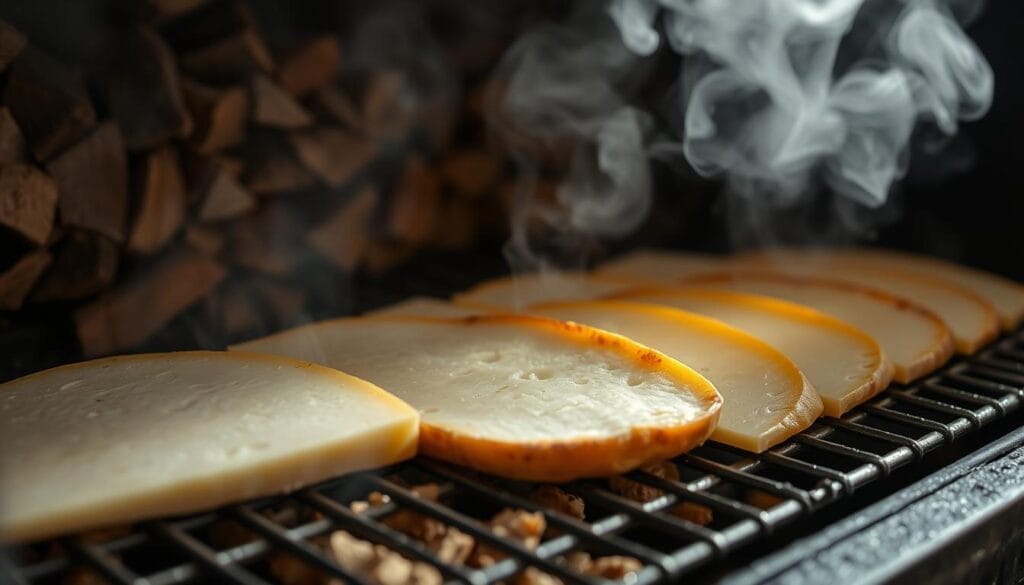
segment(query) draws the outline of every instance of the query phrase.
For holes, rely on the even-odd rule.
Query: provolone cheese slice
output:
[[[895,367],[894,380],[906,384],[932,372],[946,362],[954,353],[954,339],[944,321],[932,312],[882,291],[837,280],[797,276],[768,271],[732,271],[734,272],[699,275],[681,282],[769,296],[800,304],[834,316],[863,330],[878,342]]]
[[[763,296],[703,288],[675,287],[632,290],[616,296],[621,299],[673,307],[709,316],[750,333],[780,350],[795,362],[820,395],[826,415],[837,417],[882,391],[893,378],[893,365],[873,338],[859,329],[843,321],[804,306]]]
[[[458,319],[391,317],[344,319],[305,326],[237,346],[241,349],[299,357],[343,369],[370,380],[409,402],[422,413],[420,451],[434,457],[513,478],[546,481],[564,481],[580,477],[611,475],[678,454],[702,443],[710,434],[718,417],[721,399],[710,382],[691,369],[658,352],[617,335],[584,326],[528,316],[483,316]]]
[[[636,286],[637,282],[624,279],[598,279],[589,274],[580,272],[563,272],[561,273],[532,273],[498,278],[483,283],[467,291],[453,296],[453,301],[458,305],[493,311],[506,311],[519,312],[531,305],[552,300],[587,300],[596,298]]]
[[[972,291],[992,303],[999,314],[1002,327],[1007,330],[1012,330],[1024,321],[1024,285],[992,273],[960,265],[936,258],[888,250],[863,248],[865,249],[829,249],[823,253],[846,262],[854,262],[886,268],[892,270],[910,272],[941,277],[954,282]]]
[[[692,367],[710,380],[722,395],[724,402],[718,426],[712,436],[714,440],[753,452],[761,452],[810,426],[823,410],[821,399],[796,365],[780,351],[751,335],[711,318],[668,307],[621,301],[581,301],[535,305],[530,310],[534,313],[582,323],[616,332],[655,348]]]
[[[843,262],[837,263],[826,258],[809,254],[783,252],[778,255],[773,254],[755,255],[738,258],[732,263],[734,267],[765,268],[780,270],[788,273],[839,279],[876,288],[918,304],[932,311],[946,322],[953,334],[957,352],[964,354],[973,353],[997,337],[1000,329],[999,317],[993,305],[982,297],[953,281],[944,278],[890,268]]]
[[[185,352],[107,358],[44,371],[0,385],[0,541],[29,540],[106,525],[211,508],[222,504],[291,490],[346,472],[389,464],[416,453],[419,416],[411,407],[369,383],[327,368],[280,357],[224,352]]]

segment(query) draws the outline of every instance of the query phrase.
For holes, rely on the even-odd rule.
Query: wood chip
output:
[[[82,140],[47,164],[47,169],[58,185],[59,197],[59,218],[64,225],[79,227],[96,231],[118,243],[123,242],[127,209],[128,173],[126,155],[121,133],[116,122],[107,121]]]
[[[0,310],[7,310],[11,311],[19,309],[33,287],[52,262],[52,256],[47,250],[37,250],[25,255],[12,266],[0,273]]]
[[[329,84],[337,77],[341,59],[340,48],[337,38],[333,36],[323,36],[310,41],[283,60],[278,71],[278,79],[285,90],[295,96],[304,96]]]
[[[78,141],[96,125],[96,114],[81,79],[68,68],[34,48],[30,47],[24,50],[11,66],[3,96],[3,102],[10,110],[25,138],[30,150],[38,161],[45,161]]]
[[[468,197],[475,197],[491,191],[495,188],[502,175],[502,161],[484,150],[474,149],[467,149],[454,152],[444,158],[441,164],[441,174],[444,180],[457,194]]]
[[[19,162],[27,162],[28,156],[24,136],[10,112],[9,108],[5,107],[0,107],[0,164],[7,164]]]
[[[54,247],[54,261],[49,269],[32,294],[32,299],[40,302],[74,300],[88,297],[102,290],[112,283],[117,273],[120,255],[116,245],[109,239],[99,234],[77,230],[69,230]]]
[[[57,183],[43,172],[31,165],[18,163],[9,165],[0,166],[0,224],[19,234],[30,242],[40,246],[46,243],[53,229],[58,197]]]
[[[530,494],[530,499],[546,508],[551,509],[581,521],[585,519],[585,501],[577,495],[569,493],[554,485],[543,485],[534,489]]]
[[[313,121],[312,117],[296,100],[292,95],[265,75],[258,74],[253,77],[251,85],[251,91],[253,106],[252,116],[255,123],[269,127],[284,129],[297,129],[309,126]]]
[[[78,335],[85,355],[93,356],[131,349],[158,332],[177,315],[214,289],[225,275],[224,269],[214,261],[197,253],[181,250],[172,253],[144,272],[88,305],[76,311],[74,316]]]
[[[210,226],[192,225],[185,229],[185,242],[198,252],[211,257],[216,256],[224,247],[226,238],[221,231]]]
[[[0,72],[5,71],[10,63],[14,61],[26,46],[26,39],[24,35],[4,20],[0,18]]]
[[[330,538],[330,551],[335,561],[343,567],[364,576],[375,585],[440,585],[443,577],[436,568],[425,563],[411,561],[381,545],[358,539],[344,531],[335,531]]]
[[[247,214],[256,208],[256,199],[239,181],[236,174],[232,172],[223,164],[215,164],[204,190],[204,194],[199,212],[200,220],[211,222],[232,219]]]
[[[193,117],[195,127],[189,141],[197,153],[207,155],[238,145],[245,139],[249,108],[249,95],[246,89],[240,86],[217,88],[189,80],[183,83],[184,100]]]
[[[440,181],[434,169],[421,156],[413,154],[407,159],[400,179],[391,199],[387,225],[388,233],[399,240],[412,243],[423,243],[433,236],[437,225],[441,194]]]
[[[371,186],[365,186],[353,197],[343,205],[331,216],[308,233],[306,240],[309,246],[340,269],[349,272],[353,271],[359,266],[367,251],[371,242],[373,226],[373,219],[379,199],[377,189]]]
[[[102,76],[112,114],[121,127],[127,149],[135,151],[154,148],[173,138],[186,138],[192,130],[192,118],[184,103],[176,62],[170,48],[150,27],[136,26],[119,32],[116,46],[112,51]]]
[[[324,127],[313,131],[294,133],[289,137],[298,158],[305,166],[330,186],[337,187],[344,185],[373,160],[378,152],[376,146],[362,138],[339,128],[328,128]]]
[[[142,176],[140,190],[138,197],[138,212],[128,240],[128,251],[140,254],[151,254],[159,250],[168,243],[182,225],[185,215],[187,199],[185,184],[177,154],[173,147],[165,146],[148,154],[142,165]]]

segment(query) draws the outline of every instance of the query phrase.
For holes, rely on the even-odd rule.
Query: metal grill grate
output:
[[[814,516],[822,507],[842,499],[978,429],[1018,411],[1024,398],[1024,331],[1016,332],[967,360],[961,361],[911,387],[895,386],[841,419],[821,418],[811,429],[759,456],[712,442],[674,461],[681,479],[673,481],[637,471],[628,478],[660,490],[663,495],[643,504],[616,494],[604,480],[580,481],[562,487],[586,502],[585,522],[540,506],[527,496],[534,486],[491,478],[423,458],[378,471],[350,475],[283,497],[266,499],[191,517],[145,523],[128,532],[90,538],[67,538],[12,551],[14,578],[25,583],[66,582],[67,576],[88,567],[113,583],[148,583],[154,585],[201,582],[265,583],[274,579],[268,565],[273,556],[283,552],[326,574],[353,583],[368,583],[366,577],[345,570],[311,540],[341,528],[360,538],[383,544],[406,557],[436,566],[447,582],[491,583],[508,580],[530,565],[571,584],[589,581],[556,559],[571,551],[636,557],[644,564],[634,583],[651,583],[682,576],[768,536],[779,528]],[[422,543],[381,523],[381,519],[402,509],[415,511],[453,527],[504,553],[505,559],[483,570],[445,564]],[[486,519],[504,507],[544,511],[549,528],[539,546],[532,551],[487,529]],[[710,510],[710,522],[701,525],[670,512],[684,501]],[[389,495],[390,502],[358,514],[349,509],[350,502],[366,498],[373,490]],[[436,501],[420,497],[408,485],[436,482],[440,495]],[[228,529],[243,540],[225,548],[211,534]],[[267,514],[267,510],[289,510],[290,514]]]

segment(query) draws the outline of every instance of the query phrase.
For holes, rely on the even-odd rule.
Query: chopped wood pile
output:
[[[423,249],[457,250],[506,237],[507,211],[514,193],[509,160],[487,137],[484,100],[494,99],[496,85],[487,78],[504,47],[492,38],[479,51],[464,44],[447,49],[451,66],[467,87],[430,96],[416,87],[415,72],[386,67],[369,68],[346,63],[344,39],[332,35],[309,38],[282,52],[271,48],[243,0],[148,2],[150,10],[118,28],[115,47],[95,71],[80,71],[53,58],[10,24],[0,23],[0,312],[47,306],[71,313],[83,354],[91,356],[135,349],[185,313],[224,342],[303,319],[307,298],[300,276],[315,271],[341,279],[354,273],[388,273]]]

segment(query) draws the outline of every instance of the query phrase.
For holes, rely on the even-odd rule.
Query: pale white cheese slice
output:
[[[749,333],[770,344],[795,362],[820,395],[826,415],[838,417],[886,388],[893,377],[893,366],[875,339],[861,330],[843,321],[804,306],[764,296],[704,288],[679,286],[670,288],[650,288],[627,291],[618,295],[621,299],[674,307],[712,317]]]
[[[201,510],[268,494],[286,492],[346,472],[389,464],[416,454],[419,415],[409,405],[363,380],[321,366],[280,357],[228,352],[183,352],[108,358],[60,367],[17,379],[0,386],[0,541],[29,540],[101,526]]]
[[[614,475],[647,463],[675,456],[705,441],[714,427],[722,400],[710,382],[691,369],[654,350],[617,335],[580,325],[521,315],[488,315],[458,319],[402,316],[342,319],[309,325],[242,344],[233,348],[292,356],[343,369],[378,384],[416,407],[422,414],[420,451],[431,456],[503,476],[540,481],[564,481],[580,477]]]
[[[718,426],[712,436],[714,440],[753,452],[762,452],[810,426],[824,410],[820,397],[795,364],[777,349],[755,337],[718,320],[669,307],[631,302],[602,300],[545,303],[531,307],[532,313],[583,323],[618,333],[661,351],[698,371],[714,384],[724,401]]]
[[[834,316],[863,330],[878,342],[895,367],[894,380],[905,384],[935,371],[953,355],[955,347],[951,331],[942,319],[930,311],[903,299],[876,289],[839,280],[789,275],[781,272],[740,270],[712,274],[698,275],[682,281],[686,283],[764,295],[797,303]]]

